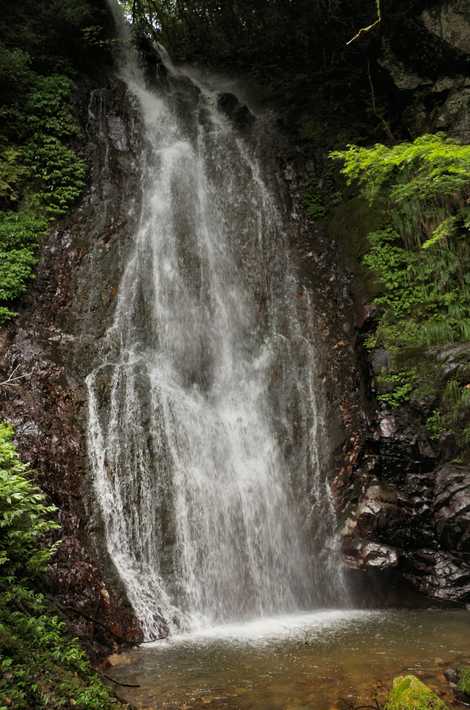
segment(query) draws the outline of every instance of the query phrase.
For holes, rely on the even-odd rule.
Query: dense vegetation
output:
[[[400,143],[390,147],[379,144],[367,149],[351,145],[347,150],[333,153],[333,157],[343,161],[343,172],[349,182],[356,183],[375,211],[381,214],[382,227],[368,234],[369,249],[363,261],[376,278],[376,304],[379,308],[377,329],[367,338],[367,348],[384,348],[391,356],[391,366],[381,377],[381,401],[394,407],[414,396],[430,398],[435,408],[428,421],[432,434],[438,435],[441,429],[457,427],[462,444],[470,443],[470,396],[468,367],[456,367],[443,386],[440,367],[436,360],[436,353],[454,344],[470,340],[470,210],[468,203],[470,192],[470,146],[457,144],[442,135],[424,135],[411,142]]]
[[[0,28],[0,325],[13,316],[15,307],[34,276],[40,241],[52,223],[69,212],[84,190],[87,169],[80,147],[82,136],[76,99],[77,80],[85,81],[97,60],[102,68],[104,61],[101,23],[105,15],[100,3],[83,0],[23,0],[3,7]],[[53,517],[55,512],[35,485],[28,467],[19,460],[12,439],[12,432],[6,424],[0,424],[0,708],[76,708],[104,710],[115,705],[110,694],[93,671],[77,640],[67,635],[65,623],[55,612],[44,591],[44,573],[54,548],[48,542],[58,526]]]
[[[437,437],[447,429],[455,429],[462,444],[470,444],[470,372],[460,363],[444,381],[436,353],[470,339],[470,207],[470,148],[438,135],[425,135],[411,141],[391,107],[398,93],[377,61],[381,33],[393,49],[405,45],[413,68],[435,78],[451,64],[456,71],[460,60],[447,49],[424,47],[414,19],[426,0],[382,0],[380,25],[349,46],[347,41],[376,18],[376,2],[359,0],[191,0],[126,0],[137,30],[144,38],[151,34],[168,46],[176,60],[199,62],[230,73],[241,72],[267,87],[270,99],[277,102],[284,127],[292,133],[306,156],[333,143],[390,141],[367,148],[354,145],[333,155],[342,162],[347,180],[358,187],[382,222],[370,233],[365,263],[375,280],[376,328],[366,341],[367,348],[386,350],[391,362],[379,380],[379,399],[391,408],[409,401],[426,402],[423,410],[430,435]],[[34,274],[40,242],[54,222],[70,213],[86,186],[87,170],[80,116],[79,86],[108,62],[107,13],[101,0],[23,0],[5,4],[0,27],[0,325],[12,317]],[[112,708],[113,700],[91,668],[77,641],[70,638],[44,592],[44,572],[54,548],[47,541],[57,527],[54,514],[15,451],[10,428],[0,424],[0,708]],[[324,192],[306,190],[306,209],[313,219],[328,218],[328,208],[341,198],[324,164],[314,177]],[[408,684],[396,690],[410,692],[415,688]],[[467,675],[460,680],[468,688]]]
[[[96,22],[101,16],[88,0],[48,1],[39,3],[27,0],[20,3],[7,3],[0,28],[0,308],[0,324],[13,315],[12,305],[24,294],[33,275],[38,255],[38,245],[51,221],[66,214],[76,202],[85,185],[86,165],[79,153],[81,131],[73,100],[75,77],[88,69],[101,50]]]
[[[77,640],[67,636],[64,622],[53,613],[45,595],[39,592],[48,561],[54,550],[54,545],[45,545],[45,537],[59,527],[53,518],[55,509],[47,504],[44,496],[33,483],[30,470],[19,458],[12,440],[12,431],[6,424],[0,424],[0,709],[5,710],[10,707],[27,710],[34,708],[81,708],[85,710],[105,710],[117,705],[92,669]]]

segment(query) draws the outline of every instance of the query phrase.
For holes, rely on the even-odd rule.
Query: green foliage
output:
[[[34,267],[37,261],[37,248],[40,238],[44,233],[47,227],[47,220],[31,216],[28,212],[0,212],[0,300],[7,303],[14,301],[24,294],[34,273]],[[0,310],[0,324],[15,314],[4,305]]]
[[[408,401],[413,390],[416,375],[416,371],[411,369],[382,374],[377,377],[377,382],[380,392],[377,399],[391,408],[395,408]]]
[[[58,74],[46,76],[37,76],[31,91],[28,96],[24,111],[28,117],[28,128],[33,134],[38,133],[51,135],[59,139],[74,137],[80,135],[80,128],[71,106],[70,101],[73,85],[68,77]]]
[[[29,174],[35,187],[26,197],[29,207],[39,214],[43,213],[51,217],[63,216],[77,200],[82,192],[85,184],[86,166],[83,160],[79,159],[74,151],[66,146],[57,137],[46,135],[38,135],[25,149],[25,161],[29,168]]]
[[[411,675],[401,676],[394,679],[392,688],[386,701],[384,710],[448,710],[447,706],[440,698],[415,676]]]
[[[441,400],[441,419],[443,428],[451,430],[461,427],[460,438],[464,446],[470,445],[470,384],[468,384],[468,378],[463,372],[463,376],[454,376],[446,383]]]
[[[2,108],[10,117],[9,134],[3,136],[4,147],[0,155],[0,325],[15,313],[9,306],[24,294],[34,273],[39,239],[46,231],[47,221],[65,215],[78,200],[85,186],[86,164],[67,143],[80,136],[80,127],[73,111],[71,101],[73,85],[68,77],[58,74],[43,76],[32,73],[24,53],[18,52],[16,65],[9,68],[9,78],[19,71],[18,80],[25,94],[22,106],[4,104]],[[2,54],[0,50],[0,73],[2,70]]]
[[[322,198],[315,190],[310,190],[306,192],[304,199],[306,213],[315,220],[319,220],[324,219],[327,213],[327,210],[323,202]]]
[[[398,204],[415,197],[422,203],[437,198],[448,197],[467,188],[470,174],[470,146],[458,144],[449,139],[442,133],[420,136],[411,143],[402,143],[390,147],[378,144],[369,149],[350,145],[346,151],[335,151],[331,156],[344,161],[343,173],[350,182],[359,181],[371,201],[386,196]]]
[[[21,151],[12,146],[8,146],[0,153],[0,203],[7,205],[17,203],[19,196],[19,190],[22,178],[25,176],[25,169],[21,162]]]
[[[460,693],[470,699],[470,667],[466,666],[468,667],[463,667],[459,669],[458,674],[458,681],[457,688]]]
[[[97,65],[103,66],[108,50],[104,26],[110,19],[105,3],[96,3],[92,0],[22,0],[6,4],[2,11],[2,22],[0,26],[0,232],[11,229],[12,239],[0,242],[0,325],[14,315],[15,301],[23,295],[34,273],[39,239],[46,230],[46,223],[66,215],[78,200],[85,186],[86,164],[75,149],[81,138],[81,131],[74,105],[75,78],[84,72],[94,71]],[[19,244],[16,238],[20,224],[30,228],[31,239]],[[17,216],[18,225],[14,225],[13,211]]]
[[[31,708],[67,708],[72,706],[83,709],[105,710],[116,706],[107,690],[93,671],[78,642],[67,635],[64,622],[50,612],[45,597],[36,591],[55,546],[45,546],[44,539],[60,526],[52,518],[56,508],[47,504],[44,495],[33,482],[28,466],[21,461],[14,446],[12,430],[5,424],[0,424],[0,710],[10,707],[27,710]]]
[[[434,410],[431,415],[427,418],[426,423],[426,428],[432,440],[438,440],[444,429],[443,420],[441,413],[438,410]]]
[[[377,330],[367,338],[366,347],[383,347],[391,354],[392,367],[388,377],[397,377],[397,392],[381,395],[380,400],[391,406],[396,406],[426,385],[434,352],[433,347],[470,340],[470,209],[467,204],[470,193],[470,146],[457,144],[440,134],[422,136],[411,143],[403,143],[391,147],[376,145],[371,148],[349,146],[347,150],[334,152],[331,157],[343,161],[343,172],[349,182],[355,182],[369,202],[382,211],[382,227],[368,234],[369,248],[363,260],[377,282],[376,304],[379,308]],[[449,404],[449,398],[436,389],[434,393],[441,401],[433,420],[440,416],[440,426],[444,428],[451,426],[459,427],[462,444],[466,438],[465,426],[467,407],[466,381],[459,383],[460,403]],[[404,368],[415,367],[414,381],[403,382],[399,379]]]
[[[31,575],[43,570],[51,553],[39,549],[39,541],[49,531],[58,526],[50,518],[53,508],[45,504],[44,496],[28,477],[28,466],[20,461],[12,440],[12,430],[5,424],[0,424],[0,528],[1,532],[0,545],[0,564],[2,579],[15,575],[17,579],[29,579]]]

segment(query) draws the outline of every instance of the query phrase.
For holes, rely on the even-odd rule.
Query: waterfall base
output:
[[[125,697],[139,708],[164,708],[196,710],[221,707],[234,710],[283,710],[287,708],[321,710],[373,705],[375,696],[381,702],[394,676],[404,672],[416,674],[436,690],[450,693],[442,671],[454,663],[464,664],[470,660],[468,644],[469,613],[461,611],[404,611],[378,612],[325,610],[306,614],[275,617],[246,623],[223,626],[143,647],[122,658],[110,673],[121,682],[139,684],[139,688],[126,691]]]

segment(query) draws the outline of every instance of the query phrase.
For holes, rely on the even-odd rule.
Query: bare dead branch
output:
[[[19,364],[14,367],[14,368],[9,375],[5,380],[0,382],[0,386],[6,386],[15,384],[19,380],[30,377],[33,373],[33,371],[19,375],[14,374],[19,370]]]
[[[371,24],[367,26],[360,29],[346,44],[346,47],[355,41],[364,34],[368,33],[374,28],[381,23],[382,18],[381,7],[381,0],[376,0],[377,15],[377,19]]]

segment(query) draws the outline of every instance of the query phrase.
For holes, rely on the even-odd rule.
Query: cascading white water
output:
[[[217,94],[165,59],[169,86],[161,91],[148,90],[131,52],[122,75],[140,105],[145,134],[142,173],[142,216],[119,288],[113,323],[101,345],[99,360],[87,379],[89,398],[89,454],[109,551],[148,639],[159,635],[163,618],[171,628],[190,628],[231,620],[313,607],[340,596],[341,582],[334,552],[334,521],[328,485],[320,464],[323,437],[321,389],[315,375],[315,331],[308,294],[299,287],[293,271],[275,189],[268,187],[254,141],[246,140],[217,107]]]

